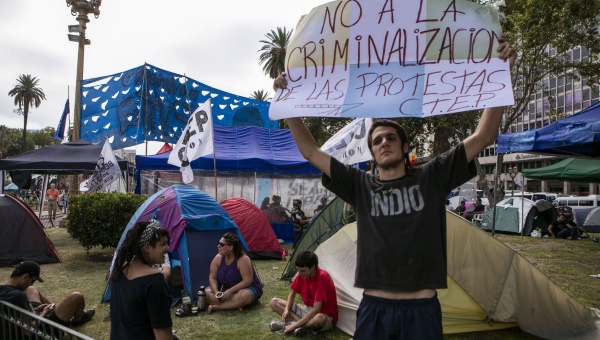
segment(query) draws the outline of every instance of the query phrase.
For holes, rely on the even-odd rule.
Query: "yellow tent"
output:
[[[600,311],[582,305],[562,290],[523,257],[513,250],[465,220],[452,213],[447,213],[448,275],[448,289],[438,290],[438,295],[442,308],[443,328],[445,334],[495,330],[519,326],[524,331],[546,339],[600,339]],[[319,257],[319,266],[330,273],[337,287],[339,319],[337,327],[350,335],[354,333],[357,309],[362,297],[362,289],[353,287],[356,253],[356,223],[347,225],[318,247],[316,252]]]

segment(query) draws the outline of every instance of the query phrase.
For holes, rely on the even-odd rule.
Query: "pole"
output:
[[[499,167],[499,156],[496,154],[497,159],[496,164],[496,170],[494,176],[494,204],[492,220],[492,237],[494,237],[495,233],[496,216],[498,211],[497,206],[497,195],[498,190],[497,186],[499,174],[498,175]]]
[[[80,139],[80,126],[81,114],[80,110],[81,106],[81,82],[83,78],[84,62],[85,39],[86,23],[90,21],[87,17],[87,13],[80,12],[77,17],[80,27],[80,36],[78,44],[78,55],[77,64],[76,85],[75,95],[74,114],[74,118],[73,135],[72,140],[76,141]]]

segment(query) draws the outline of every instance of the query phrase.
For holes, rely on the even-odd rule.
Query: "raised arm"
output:
[[[498,134],[498,130],[500,126],[504,109],[504,107],[495,107],[491,108],[485,108],[475,132],[464,140],[464,144],[468,161],[470,162],[477,157],[479,153],[494,142]],[[498,48],[499,58],[505,61],[508,61],[511,69],[516,59],[516,54],[509,43],[502,41]]]
[[[286,120],[297,146],[303,157],[329,177],[330,177],[330,155],[322,151],[319,147],[311,133],[303,122],[301,118],[287,118]],[[282,73],[274,82],[274,88],[275,92],[278,88],[287,89],[287,82],[285,78],[285,73]]]

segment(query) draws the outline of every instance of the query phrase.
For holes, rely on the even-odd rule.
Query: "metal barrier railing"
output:
[[[70,339],[93,340],[92,338],[40,316],[11,304],[5,301],[0,301],[0,339],[20,340],[23,339],[34,339],[55,340]],[[37,323],[37,327],[31,326]]]

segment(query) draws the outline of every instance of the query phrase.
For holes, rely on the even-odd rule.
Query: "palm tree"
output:
[[[264,90],[256,90],[251,94],[251,98],[262,101],[266,101],[267,102],[271,100],[272,98],[269,97],[269,92],[265,92]]]
[[[26,148],[26,132],[29,110],[30,107],[34,107],[38,108],[41,104],[41,101],[46,99],[43,90],[37,86],[39,85],[39,80],[34,76],[21,74],[18,78],[15,87],[8,92],[8,96],[15,97],[14,104],[18,106],[17,113],[22,111],[24,118],[24,123],[22,141],[22,152],[24,152]]]
[[[269,75],[270,78],[275,79],[279,74],[285,70],[285,61],[286,49],[292,33],[293,29],[288,32],[285,27],[283,29],[278,26],[277,31],[271,30],[270,33],[264,34],[269,40],[260,40],[259,42],[264,43],[263,47],[258,52],[262,52],[259,58],[259,65],[264,63],[263,70],[265,74]]]

